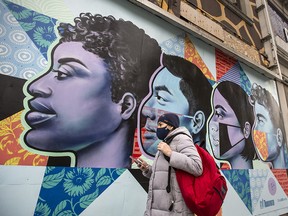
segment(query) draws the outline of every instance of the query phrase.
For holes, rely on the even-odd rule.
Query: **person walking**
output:
[[[157,136],[161,141],[157,148],[158,150],[154,159],[152,166],[140,158],[141,163],[137,163],[144,176],[150,178],[147,202],[146,207],[145,216],[178,216],[195,215],[188,208],[185,203],[181,194],[176,178],[175,169],[180,169],[189,173],[195,176],[200,176],[203,171],[202,162],[188,129],[184,127],[179,127],[179,117],[173,113],[165,113],[159,117],[157,128]],[[173,167],[172,168],[169,174],[169,166]]]

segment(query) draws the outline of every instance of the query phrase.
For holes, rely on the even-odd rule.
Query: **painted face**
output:
[[[50,70],[29,85],[28,90],[33,97],[28,103],[30,110],[25,116],[26,122],[30,125],[32,129],[26,133],[26,143],[33,147],[38,149],[55,151],[62,150],[79,150],[89,145],[94,142],[104,139],[116,130],[121,121],[119,113],[121,109],[116,103],[112,102],[110,88],[110,75],[107,71],[107,66],[101,58],[94,54],[83,49],[81,42],[66,42],[57,46],[53,55],[53,63]]]
[[[241,128],[238,120],[234,112],[231,107],[225,99],[220,93],[217,88],[214,93],[213,102],[213,114],[209,122],[209,131],[208,129],[210,143],[215,157],[219,159],[227,159],[235,156],[240,154],[243,150],[245,146],[244,135]]]
[[[269,161],[273,160],[277,157],[278,153],[278,148],[276,136],[276,130],[273,125],[274,125],[270,117],[268,110],[263,106],[258,103],[255,103],[254,107],[254,111],[256,119],[254,126],[253,135],[253,139],[257,153],[263,161]]]
[[[180,78],[173,75],[164,67],[157,75],[153,83],[152,89],[153,93],[151,97],[146,101],[142,110],[142,114],[146,117],[146,122],[144,130],[144,134],[142,136],[142,142],[144,149],[148,150],[148,152],[152,154],[156,153],[157,148],[155,148],[155,151],[150,152],[148,149],[154,144],[158,143],[159,141],[156,135],[157,123],[158,118],[167,111],[179,114],[188,114],[189,106],[188,102],[186,98],[181,91],[179,86]]]

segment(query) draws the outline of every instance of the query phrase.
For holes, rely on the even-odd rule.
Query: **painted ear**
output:
[[[281,147],[283,143],[283,134],[281,129],[279,128],[277,128],[276,137],[278,146]]]
[[[122,119],[126,120],[130,118],[135,110],[136,108],[136,100],[132,93],[128,93],[130,92],[123,94],[122,98],[119,103],[121,106],[121,113]]]
[[[246,140],[250,135],[251,133],[251,126],[249,122],[245,122],[244,128],[243,129],[243,133]]]
[[[205,116],[203,112],[204,111],[198,110],[194,115],[192,119],[192,124],[191,126],[193,134],[198,134],[204,126],[205,124]]]

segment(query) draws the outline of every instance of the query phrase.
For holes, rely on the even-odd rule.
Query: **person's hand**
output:
[[[145,172],[149,170],[149,166],[148,163],[141,158],[138,158],[139,161],[141,161],[141,163],[137,163],[137,165],[140,169],[141,171]]]
[[[171,156],[172,152],[172,151],[169,145],[166,143],[162,141],[162,142],[159,143],[157,149],[160,151],[165,155],[169,157]]]

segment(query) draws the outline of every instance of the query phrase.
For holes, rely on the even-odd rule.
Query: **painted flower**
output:
[[[49,26],[50,27],[37,27],[33,34],[33,37],[36,43],[41,47],[49,47],[52,42],[56,39],[56,35],[55,35],[53,27]]]
[[[50,214],[51,210],[47,204],[45,203],[38,202],[34,213],[35,216],[46,216]]]
[[[64,191],[69,194],[67,195],[74,196],[80,196],[84,194],[87,190],[89,190],[94,180],[93,178],[94,174],[93,170],[90,168],[76,168],[66,173],[64,180]]]
[[[19,20],[25,19],[31,16],[32,16],[32,11],[15,4],[9,4],[8,2],[8,7],[16,19]]]

